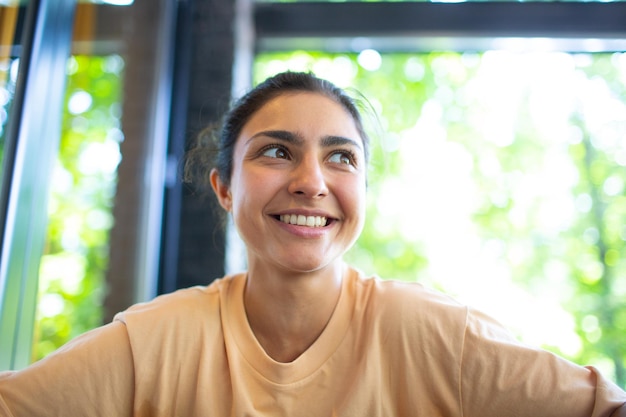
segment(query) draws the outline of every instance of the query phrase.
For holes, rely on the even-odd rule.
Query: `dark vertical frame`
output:
[[[235,16],[234,0],[183,0],[181,17],[185,22],[178,34],[179,61],[177,62],[174,91],[188,92],[177,97],[173,104],[170,156],[178,171],[176,179],[169,184],[166,200],[160,278],[160,292],[167,292],[194,285],[205,285],[224,274],[225,244],[225,233],[216,210],[212,206],[212,196],[198,194],[180,181],[180,165],[184,152],[202,129],[213,122],[218,122],[221,115],[230,103],[234,54],[234,39],[233,24]]]
[[[168,169],[166,175],[166,186],[164,202],[164,219],[161,240],[161,252],[159,270],[159,281],[157,289],[159,293],[168,293],[177,289],[180,230],[183,188],[181,181],[182,171],[181,165],[186,145],[186,132],[188,105],[187,101],[190,93],[190,72],[193,38],[191,28],[193,24],[193,0],[182,0],[178,2],[175,58],[173,83],[175,87],[173,90],[171,120],[169,136],[170,140],[168,148]]]

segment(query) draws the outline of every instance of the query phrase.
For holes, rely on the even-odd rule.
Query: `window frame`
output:
[[[330,2],[256,3],[254,9],[255,51],[282,51],[295,49],[324,50],[331,52],[356,51],[364,45],[383,51],[484,50],[497,45],[494,40],[505,38],[544,38],[553,40],[553,47],[559,50],[597,52],[626,50],[626,2],[524,2],[489,1],[453,3],[410,2]]]
[[[65,87],[65,70],[70,51],[70,45],[76,0],[32,0],[27,5],[17,82],[7,128],[0,203],[1,236],[0,275],[0,369],[13,369],[25,367],[30,364],[38,287],[39,265],[46,232],[47,211],[41,208],[47,206],[49,194],[51,173],[60,140],[61,113]]]

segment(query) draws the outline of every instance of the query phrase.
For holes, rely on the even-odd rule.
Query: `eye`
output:
[[[289,155],[288,151],[283,147],[278,145],[269,145],[261,150],[261,155],[272,158],[283,159],[288,159]]]
[[[355,166],[356,164],[354,155],[349,151],[338,151],[333,153],[329,158],[329,162],[335,163],[343,165]]]

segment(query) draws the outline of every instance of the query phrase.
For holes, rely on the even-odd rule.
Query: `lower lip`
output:
[[[332,222],[328,225],[321,227],[312,227],[302,226],[291,224],[285,223],[279,220],[274,219],[279,225],[282,229],[292,234],[305,238],[319,238],[327,234],[332,226]]]

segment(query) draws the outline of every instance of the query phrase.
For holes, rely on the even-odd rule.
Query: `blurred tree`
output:
[[[101,307],[104,288],[104,275],[108,260],[108,234],[113,222],[111,211],[116,182],[116,168],[120,160],[119,143],[124,138],[120,128],[122,75],[124,64],[119,55],[105,56],[72,56],[68,63],[68,78],[59,155],[53,178],[52,194],[50,200],[47,242],[40,270],[40,294],[36,340],[34,347],[34,360],[41,358],[74,337],[101,324],[102,316]]]

